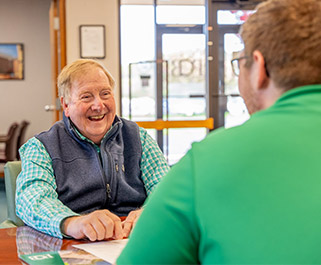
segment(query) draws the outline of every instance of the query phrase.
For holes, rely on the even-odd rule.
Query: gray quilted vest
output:
[[[138,208],[143,204],[147,196],[141,176],[140,166],[142,151],[139,129],[136,123],[120,118],[116,116],[112,128],[102,140],[100,148],[100,156],[96,151],[95,146],[87,141],[83,140],[79,137],[69,119],[64,116],[62,121],[58,121],[47,131],[35,136],[42,142],[51,158],[57,186],[58,198],[73,211],[81,214],[91,212],[98,209],[107,209],[119,216],[128,215],[129,212]]]

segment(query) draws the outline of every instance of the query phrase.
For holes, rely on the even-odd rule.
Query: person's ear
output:
[[[63,97],[60,97],[60,102],[63,109],[64,113],[66,117],[69,117],[69,110],[68,105],[65,101]]]
[[[251,79],[252,83],[257,90],[263,89],[267,87],[269,78],[266,71],[265,66],[265,60],[261,52],[257,50],[255,50],[252,55],[253,63],[251,67]]]

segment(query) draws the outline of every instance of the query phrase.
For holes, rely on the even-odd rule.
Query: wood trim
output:
[[[54,100],[53,105],[55,105],[55,99],[58,98],[57,78],[59,70],[58,61],[58,31],[60,30],[55,28],[55,21],[58,17],[58,15],[57,0],[52,0],[49,12],[50,34],[51,57],[52,79],[52,91],[53,98]],[[53,122],[55,122],[60,119],[59,118],[59,111],[55,110],[53,114]]]
[[[66,47],[66,5],[65,0],[59,0],[59,33],[60,59],[59,71],[56,77],[67,64]],[[61,109],[55,111],[56,115],[56,121],[57,121],[62,119],[62,111]],[[59,101],[58,90],[58,86],[56,92],[57,96],[57,100]],[[60,104],[56,102],[56,105]]]
[[[67,63],[66,50],[66,27],[65,10],[66,6],[65,4],[65,0],[52,0],[49,13],[50,29],[51,48],[52,70],[52,85],[54,101],[53,104],[56,108],[54,111],[54,123],[62,118],[62,110],[57,109],[59,98],[57,83],[57,78],[60,72]]]
[[[59,0],[59,14],[60,32],[60,70],[67,64],[66,61],[66,18],[65,14],[66,9],[65,0]]]
[[[204,128],[213,129],[214,127],[214,120],[213,118],[209,118],[205,120],[188,120],[168,121],[160,120],[160,119],[153,121],[136,121],[136,122],[139,126],[144,128],[147,129],[153,129],[160,130],[172,128]]]

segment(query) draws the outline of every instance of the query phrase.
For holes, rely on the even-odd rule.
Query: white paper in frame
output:
[[[80,39],[80,57],[83,58],[94,58],[101,59],[105,58],[105,26],[103,25],[80,25],[79,27]]]

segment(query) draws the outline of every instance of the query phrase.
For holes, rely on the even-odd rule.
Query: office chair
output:
[[[6,162],[15,160],[16,158],[17,141],[18,135],[18,127],[19,127],[18,123],[14,122],[10,127],[7,135],[1,135],[0,138],[0,143],[4,143],[5,145],[4,149],[0,150],[0,163],[6,163]]]
[[[7,162],[4,168],[5,182],[5,187],[7,202],[7,212],[8,216],[7,220],[6,220],[0,224],[0,228],[6,228],[10,227],[23,226],[24,224],[20,218],[16,215],[15,195],[16,189],[16,179],[19,174],[21,170],[21,161],[10,161],[12,162]]]
[[[20,160],[19,148],[25,143],[25,137],[27,128],[30,123],[29,121],[23,120],[20,125],[19,130],[17,141],[17,145],[16,156],[17,160]]]

